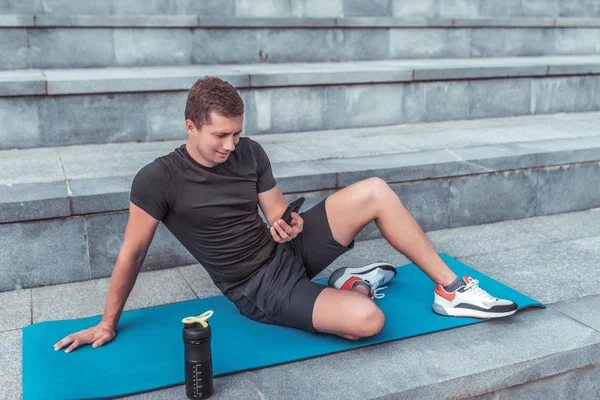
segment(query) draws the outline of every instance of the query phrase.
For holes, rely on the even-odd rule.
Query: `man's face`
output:
[[[235,150],[235,147],[239,141],[243,124],[243,115],[232,117],[227,117],[212,111],[209,119],[198,129],[190,119],[186,120],[186,127],[189,137],[189,141],[192,146],[193,154],[191,154],[194,158],[198,158],[201,164],[208,167],[213,167],[218,164],[225,162],[231,152]]]

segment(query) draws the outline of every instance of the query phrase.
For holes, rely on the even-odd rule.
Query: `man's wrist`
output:
[[[116,329],[116,324],[113,324],[103,319],[100,322],[100,324],[104,325],[104,326],[109,328],[113,330],[114,332]]]

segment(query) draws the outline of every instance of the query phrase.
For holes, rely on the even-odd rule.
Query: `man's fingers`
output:
[[[299,228],[300,231],[302,231],[303,225],[303,220],[301,216],[300,218],[300,215],[296,213],[292,213],[293,220],[292,221],[292,225],[295,227]]]
[[[303,220],[301,216],[297,213],[294,212],[290,215],[294,218],[292,219],[297,221],[295,222],[303,222]]]
[[[285,240],[286,239],[287,239],[289,235],[288,234],[279,223],[280,222],[275,222],[275,228],[281,239]]]
[[[295,238],[302,230],[303,221],[299,215],[295,213],[291,214],[296,216],[294,218],[292,221],[293,227],[288,224],[282,220],[275,222],[271,228],[271,233],[274,239],[278,243],[284,243],[290,240]]]
[[[84,344],[94,343],[96,347],[105,343],[111,340],[115,337],[115,333],[104,328],[100,328],[96,326],[70,335],[57,342],[54,346],[54,350],[60,350],[64,347],[70,344],[70,346],[64,351],[68,353],[80,346]]]
[[[105,344],[111,340],[109,333],[105,334],[100,338],[97,340],[92,344],[92,348],[96,348],[101,346]]]
[[[270,229],[270,231],[274,240],[278,243],[283,243],[283,240],[280,238],[278,233],[274,226],[273,225]]]
[[[276,224],[282,228],[287,234],[291,234],[293,232],[293,228],[283,220],[279,220]]]
[[[67,349],[65,352],[68,353],[77,348],[80,344],[80,343],[79,339],[76,339]]]
[[[56,350],[60,350],[61,349],[65,346],[73,342],[74,339],[73,339],[72,335],[70,335],[62,339],[54,345],[54,349]]]

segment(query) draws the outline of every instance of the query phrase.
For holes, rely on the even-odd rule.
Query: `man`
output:
[[[499,317],[513,314],[517,307],[513,302],[494,298],[478,287],[478,282],[469,277],[459,278],[443,262],[419,226],[389,186],[379,178],[366,179],[340,190],[301,215],[294,213],[290,226],[281,219],[287,204],[273,177],[268,157],[260,145],[249,138],[241,137],[244,107],[242,99],[233,87],[220,79],[206,77],[196,82],[189,91],[185,112],[188,139],[185,145],[145,166],[136,176],[132,185],[129,220],[110,283],[104,315],[99,325],[70,335],[55,344],[56,351],[65,347],[68,353],[82,344],[102,345],[113,339],[119,318],[138,274],[158,224],[162,222],[205,268],[218,288],[236,305],[242,314],[257,321],[338,335],[353,340],[374,335],[381,331],[386,318],[372,299],[383,296],[379,289],[396,275],[395,267],[386,263],[374,263],[364,266],[338,269],[331,277],[329,289],[310,280],[354,245],[354,238],[365,225],[373,220],[389,243],[415,263],[436,283],[433,308],[439,314],[452,316]],[[259,205],[271,228],[266,227],[258,212]]]

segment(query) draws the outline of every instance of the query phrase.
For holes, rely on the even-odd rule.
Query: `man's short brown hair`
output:
[[[187,100],[185,110],[185,118],[192,120],[198,129],[206,122],[208,122],[211,112],[216,112],[226,117],[234,117],[244,114],[244,103],[236,89],[227,82],[215,77],[205,77],[198,80],[190,89]]]

